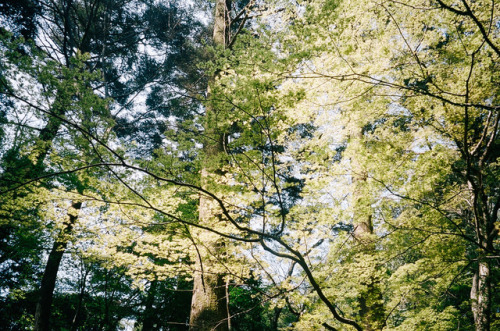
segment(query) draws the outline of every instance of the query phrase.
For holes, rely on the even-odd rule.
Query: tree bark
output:
[[[72,207],[76,210],[75,214],[70,214],[69,219],[53,244],[45,269],[42,280],[39,292],[39,296],[36,307],[34,331],[50,331],[50,319],[53,296],[57,275],[61,261],[69,240],[69,236],[78,217],[76,214],[81,208],[81,202],[72,203]]]
[[[488,261],[480,261],[473,277],[473,282],[471,292],[471,306],[473,314],[476,331],[490,331],[491,295],[491,287],[490,266]]]
[[[478,262],[473,275],[470,295],[472,312],[476,331],[489,331],[491,322],[491,307],[492,303],[491,294],[491,283],[492,279],[490,261],[487,256],[494,250],[494,241],[497,235],[497,231],[494,227],[496,216],[488,217],[493,214],[488,209],[487,199],[481,186],[483,181],[480,174],[476,183],[473,187],[481,187],[481,189],[472,189],[474,205],[473,211],[475,216],[476,224],[476,237],[481,247],[483,248],[478,257]]]
[[[207,251],[201,251],[196,261],[190,317],[190,330],[197,331],[206,331],[210,330],[225,331],[229,330],[229,313],[227,307],[227,301],[225,287],[225,279],[224,275],[218,272],[213,264],[210,254],[214,254],[218,255],[223,248],[224,244],[219,240],[208,239],[203,241]],[[202,196],[200,199],[199,216],[201,223],[215,225],[218,217],[214,214],[210,207],[211,203],[207,197]],[[202,233],[197,231],[198,235]],[[202,172],[206,175],[206,171]]]
[[[198,330],[202,331],[209,330],[218,330],[222,331],[229,330],[228,324],[228,313],[226,308],[225,285],[224,275],[215,273],[215,274],[202,273],[198,272],[195,276],[190,318],[190,330]]]
[[[201,251],[196,261],[194,279],[194,284],[190,316],[190,330],[204,331],[213,330],[224,331],[229,330],[229,317],[225,287],[225,276],[217,271],[212,264],[213,262],[208,258],[210,254],[217,254],[224,248],[224,244],[220,240],[204,241],[207,250]],[[221,168],[220,156],[224,153],[223,144],[224,135],[217,130],[217,111],[209,103],[206,107],[205,124],[204,160],[201,175],[202,186],[206,187],[210,175],[221,174]],[[229,11],[231,4],[231,0],[217,0],[215,10],[213,40],[215,45],[226,48],[229,40]],[[212,202],[208,197],[201,195],[199,209],[199,222],[213,227],[220,218],[211,207]],[[206,93],[210,98],[210,87]]]
[[[59,234],[53,245],[49,255],[40,286],[38,300],[36,305],[34,330],[49,330],[49,324],[51,307],[57,274],[62,257],[68,242],[67,238],[72,229],[73,225],[76,221],[77,215],[69,215],[69,220]],[[49,117],[46,125],[40,132],[32,152],[35,157],[35,161],[30,163],[26,168],[20,169],[15,168],[15,164],[9,165],[5,173],[11,178],[1,177],[0,181],[8,185],[8,183],[21,183],[25,181],[38,176],[42,173],[44,161],[49,152],[53,142],[61,125],[61,121],[59,117],[64,114],[64,104],[52,108],[54,116]],[[73,203],[72,207],[78,211],[81,207],[81,203]],[[56,99],[60,99],[59,92]]]

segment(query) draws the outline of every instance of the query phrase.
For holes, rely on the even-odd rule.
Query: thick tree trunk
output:
[[[69,240],[69,236],[78,217],[76,214],[81,208],[81,202],[72,203],[72,207],[76,210],[75,214],[70,214],[69,219],[53,244],[52,250],[49,255],[43,276],[39,292],[39,298],[37,302],[35,316],[35,322],[34,331],[46,331],[50,330],[50,319],[53,296],[57,275],[61,261]]]
[[[190,329],[203,331],[208,330],[221,330],[219,331],[229,330],[228,315],[226,306],[225,287],[225,283],[224,276],[220,274],[212,274],[199,272],[195,274],[190,320]]]
[[[480,261],[473,277],[473,282],[471,292],[471,304],[474,320],[476,331],[490,331],[490,318],[491,296],[491,287],[490,266],[488,261]]]
[[[224,243],[212,238],[207,239],[203,241],[206,250],[200,247],[200,254],[196,260],[191,308],[190,317],[190,330],[203,331],[213,330],[224,331],[229,330],[229,317],[225,287],[225,277],[217,269],[211,256],[211,254],[219,255],[224,248]],[[201,223],[215,226],[218,216],[214,215],[214,211],[211,207],[212,203],[207,197],[203,196],[200,199],[199,216]],[[206,172],[202,171],[202,177],[206,176]],[[202,236],[202,231],[197,233]]]
[[[229,317],[225,287],[225,276],[217,271],[209,254],[219,255],[225,244],[216,240],[208,240],[203,243],[206,249],[200,249],[195,267],[194,284],[190,316],[190,330],[202,331],[215,330],[224,331],[229,330]],[[202,186],[206,187],[209,177],[220,173],[220,156],[224,153],[223,144],[223,133],[217,130],[217,110],[208,104],[206,108],[204,154],[203,168],[201,172]],[[229,39],[229,10],[232,2],[228,0],[216,0],[213,39],[216,46],[226,47]],[[213,207],[213,202],[205,196],[200,196],[199,217],[200,223],[209,226],[214,226],[221,219]],[[207,94],[210,96],[210,88]]]

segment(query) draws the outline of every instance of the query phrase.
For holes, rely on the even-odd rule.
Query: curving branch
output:
[[[448,5],[441,0],[436,0],[442,8],[452,12],[457,15],[461,16],[465,16],[471,18],[475,24],[479,29],[486,43],[494,50],[496,54],[500,57],[500,49],[492,41],[489,37],[489,33],[485,29],[483,25],[474,14],[469,5],[465,0],[461,1],[466,9],[467,10],[460,10]],[[494,9],[494,1],[492,7],[492,14]]]

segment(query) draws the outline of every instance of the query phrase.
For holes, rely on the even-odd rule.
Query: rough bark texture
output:
[[[62,229],[54,243],[50,253],[48,259],[43,276],[39,292],[39,296],[36,307],[34,331],[46,331],[50,330],[50,319],[53,296],[57,275],[61,261],[69,240],[69,236],[78,217],[76,213],[81,209],[81,202],[72,203],[72,207],[76,210],[75,214],[70,214],[68,221]]]
[[[492,279],[490,262],[488,259],[488,253],[494,250],[493,243],[497,235],[497,230],[493,227],[496,220],[496,215],[490,217],[491,213],[488,209],[487,203],[481,198],[485,196],[483,190],[473,189],[474,212],[476,223],[476,234],[479,243],[483,250],[478,257],[478,262],[474,272],[470,296],[471,302],[471,308],[473,315],[476,331],[489,331],[491,323],[492,303],[492,298],[491,283]],[[479,184],[483,181],[478,180]],[[481,186],[476,184],[475,187]]]
[[[219,242],[204,242],[206,250],[202,249],[196,263],[196,271],[194,275],[194,285],[190,316],[190,330],[196,331],[215,330],[224,331],[229,329],[229,317],[225,287],[225,277],[214,269],[206,254],[217,254],[224,245]],[[217,166],[219,157],[223,152],[223,133],[217,131],[217,110],[207,104],[206,111],[204,153],[205,158],[202,171],[202,185],[206,185],[207,178],[211,174],[217,174],[221,171]],[[224,0],[216,0],[213,38],[215,45],[225,47],[229,39],[229,9],[232,1]],[[220,217],[210,207],[212,202],[205,196],[200,196],[199,217],[200,223],[207,225],[215,224]]]
[[[478,265],[476,272],[473,277],[473,282],[471,292],[471,304],[476,330],[477,331],[489,331],[490,329],[491,286],[490,267],[487,261],[480,261]]]
[[[213,330],[224,331],[229,330],[229,313],[227,307],[227,302],[224,275],[217,272],[212,264],[209,254],[218,254],[223,248],[223,243],[216,241],[210,241],[208,240],[203,243],[206,249],[200,248],[200,255],[196,261],[194,278],[193,291],[190,316],[190,330],[203,331]],[[200,199],[200,221],[207,225],[207,222],[215,223],[218,215],[212,215],[209,198],[203,196]]]
[[[491,262],[490,258],[495,252],[495,242],[498,237],[498,230],[495,226],[498,221],[498,212],[500,208],[500,199],[493,193],[498,190],[495,180],[488,173],[488,163],[496,159],[493,150],[497,146],[493,143],[497,138],[497,130],[500,120],[500,116],[496,115],[494,129],[490,134],[489,143],[479,150],[480,143],[468,144],[468,137],[471,133],[468,129],[468,120],[466,116],[465,130],[462,144],[466,162],[466,177],[472,204],[473,222],[475,229],[475,236],[479,247],[476,266],[475,266],[470,295],[472,312],[476,331],[487,331],[491,330],[492,314],[492,285]],[[484,126],[483,131],[484,138],[488,133],[488,126]],[[465,114],[468,115],[468,108],[464,107]],[[476,147],[470,152],[471,145]]]
[[[194,287],[192,301],[190,321],[190,330],[229,330],[228,323],[228,313],[226,308],[225,285],[224,276],[220,274],[196,273],[194,280]]]

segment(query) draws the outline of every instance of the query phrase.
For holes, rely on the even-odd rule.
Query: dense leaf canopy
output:
[[[500,5],[494,0],[419,0],[397,1],[345,0],[263,1],[38,0],[2,1],[0,7],[0,322],[7,330],[414,330],[494,330],[500,326],[500,227],[499,107],[500,84]]]

